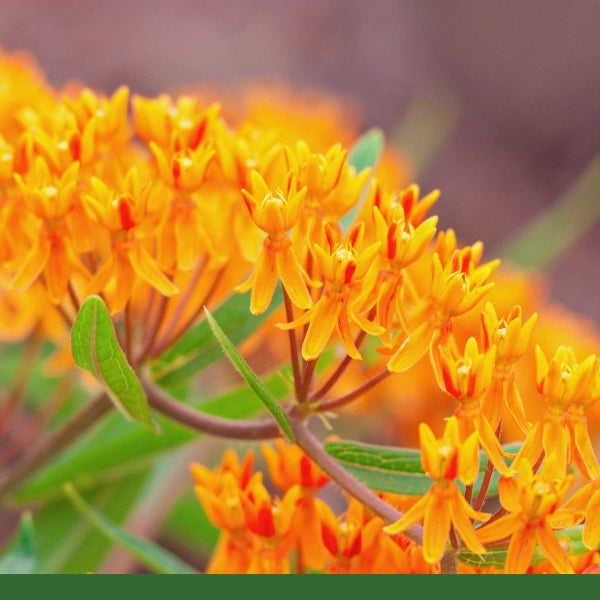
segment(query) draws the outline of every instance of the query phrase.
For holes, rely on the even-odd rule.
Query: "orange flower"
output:
[[[600,358],[594,354],[590,355],[582,362],[578,364],[573,349],[560,345],[550,363],[539,346],[536,346],[536,377],[537,389],[544,398],[546,409],[541,419],[530,431],[517,457],[527,458],[533,465],[544,451],[546,457],[556,455],[557,477],[563,476],[573,462],[587,479],[600,478],[600,470],[589,435],[585,410],[600,398]]]
[[[256,265],[250,277],[236,288],[239,293],[252,289],[250,310],[254,314],[261,314],[269,306],[279,277],[292,303],[300,308],[309,308],[313,303],[306,286],[308,276],[301,266],[286,232],[293,227],[298,218],[299,212],[306,194],[306,187],[298,190],[296,175],[291,170],[288,174],[285,190],[272,191],[258,172],[252,171],[252,194],[242,190],[250,215],[257,226],[267,233]]]
[[[333,560],[328,569],[327,573],[373,573],[373,558],[364,560],[371,549],[382,550],[378,542],[383,526],[383,519],[367,515],[363,505],[352,499],[345,516],[336,517],[330,507],[322,503],[318,506],[322,525],[322,540]]]
[[[313,360],[321,354],[335,329],[348,355],[356,359],[362,359],[351,335],[350,322],[371,335],[383,334],[384,328],[368,320],[359,313],[356,306],[362,282],[381,244],[377,242],[359,252],[357,248],[360,244],[364,234],[364,225],[361,221],[351,229],[345,244],[340,244],[336,231],[326,222],[323,227],[328,249],[324,249],[319,245],[312,246],[319,270],[325,281],[322,293],[318,301],[300,317],[293,322],[277,325],[283,329],[289,329],[310,323],[302,347],[302,354],[305,360]]]
[[[418,260],[423,254],[436,232],[437,217],[432,217],[414,227],[407,218],[402,205],[392,203],[384,213],[376,204],[373,208],[373,216],[375,227],[376,239],[382,242],[378,258],[373,264],[370,275],[378,281],[365,304],[371,306],[374,302],[377,312],[377,321],[386,329],[381,338],[386,345],[392,346],[392,331],[395,327],[395,322],[398,318],[404,323],[402,300],[403,281],[406,276],[404,268]]]
[[[436,440],[431,430],[425,423],[421,423],[419,430],[422,463],[424,470],[434,481],[428,492],[413,505],[396,523],[385,527],[385,531],[392,534],[400,532],[424,520],[423,553],[425,559],[429,564],[437,563],[442,557],[446,546],[451,525],[455,527],[464,542],[473,552],[484,553],[485,549],[477,538],[470,519],[485,521],[489,519],[489,514],[476,511],[467,503],[456,482],[457,478],[466,485],[472,484],[477,477],[479,465],[478,444],[477,434],[473,433],[462,443],[460,439],[457,417],[450,417],[447,421],[442,439]]]
[[[587,547],[591,550],[597,549],[600,542],[600,478],[596,478],[577,491],[565,504],[565,509],[585,510],[585,521],[582,536],[582,540]]]
[[[287,500],[293,502],[295,507],[291,518],[290,531],[297,549],[299,565],[317,569],[322,569],[326,556],[326,551],[322,541],[321,532],[321,520],[318,505],[322,502],[315,498],[315,493],[330,480],[314,462],[310,460],[298,446],[287,444],[280,440],[276,440],[276,451],[271,445],[264,445],[262,449],[271,480],[277,488],[284,492]]]
[[[446,341],[451,330],[451,322],[452,318],[465,313],[474,308],[494,284],[488,283],[488,279],[497,262],[478,265],[479,251],[474,247],[467,247],[460,250],[455,249],[449,256],[435,252],[432,259],[432,270],[429,288],[429,296],[409,315],[408,324],[411,329],[407,337],[398,345],[388,362],[388,369],[393,372],[402,372],[408,369],[424,356],[429,350]],[[438,247],[443,250],[443,246],[438,243]]]
[[[537,319],[536,312],[523,324],[522,319],[522,311],[520,306],[513,307],[507,318],[499,319],[492,304],[488,302],[481,314],[481,327],[483,347],[486,351],[493,347],[496,347],[496,358],[492,385],[484,394],[482,400],[482,409],[493,429],[497,427],[501,419],[503,405],[523,432],[527,433],[529,428],[520,394],[515,381],[515,376],[512,366],[516,361],[524,355],[528,347],[533,327]]]
[[[317,242],[324,222],[328,220],[334,222],[344,215],[356,205],[371,171],[367,168],[358,174],[347,162],[347,151],[338,144],[334,145],[324,154],[312,153],[305,142],[299,140],[294,147],[285,149],[288,168],[294,170],[298,175],[298,180],[301,186],[306,186],[307,190],[306,200],[299,224],[293,235],[294,241],[300,244]]]
[[[493,429],[481,409],[481,399],[484,393],[491,385],[495,358],[495,347],[484,353],[479,352],[475,338],[471,336],[465,346],[464,356],[456,358],[447,346],[440,346],[439,355],[444,389],[458,400],[459,404],[455,414],[458,421],[463,439],[475,431],[480,445],[496,468],[502,473],[507,473],[508,469],[502,459],[502,449]]]
[[[102,291],[110,296],[111,312],[116,313],[123,309],[131,296],[136,275],[166,296],[171,296],[179,292],[178,288],[164,275],[147,249],[144,242],[155,234],[160,224],[159,215],[149,212],[150,198],[153,190],[150,184],[142,184],[137,169],[132,167],[123,181],[122,192],[111,189],[100,178],[92,178],[91,185],[94,195],[86,196],[86,208],[91,218],[100,224],[111,234],[111,246],[108,258],[95,275],[87,288],[87,294]]]
[[[560,508],[573,482],[573,475],[556,478],[557,468],[555,457],[550,455],[540,472],[536,475],[527,459],[517,460],[513,466],[513,474],[501,477],[499,484],[499,496],[501,504],[510,513],[477,530],[477,536],[482,543],[488,543],[510,538],[505,568],[505,573],[523,573],[527,570],[537,542],[558,573],[573,573],[573,569],[564,551],[554,534],[554,530],[574,526],[583,519],[583,511]]]
[[[73,271],[84,277],[88,277],[87,271],[77,256],[75,239],[76,235],[71,218],[77,202],[77,184],[79,164],[74,162],[60,177],[52,175],[46,162],[42,157],[37,157],[32,171],[24,180],[19,174],[15,174],[15,178],[22,192],[25,206],[31,215],[35,216],[36,224],[31,223],[31,230],[23,232],[23,237],[15,251],[15,260],[13,264],[17,271],[11,283],[13,289],[22,290],[28,288],[43,272],[51,303],[59,304],[64,296]],[[27,220],[22,218],[22,223],[26,224]]]

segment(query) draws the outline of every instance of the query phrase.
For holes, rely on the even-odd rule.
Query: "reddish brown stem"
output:
[[[354,400],[372,388],[384,379],[391,374],[386,368],[365,382],[360,386],[356,388],[351,392],[340,397],[332,400],[319,403],[316,408],[319,412],[323,412],[336,409]]]

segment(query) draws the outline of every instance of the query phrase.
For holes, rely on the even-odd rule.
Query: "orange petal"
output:
[[[394,534],[399,533],[418,523],[423,519],[429,498],[429,491],[413,505],[399,520],[392,524],[384,527],[384,531],[390,534]]]
[[[30,286],[39,275],[47,263],[50,255],[51,248],[49,239],[45,236],[41,236],[31,249],[27,255],[24,262],[11,283],[12,288],[20,291],[25,289]]]
[[[308,330],[302,346],[302,355],[305,360],[312,360],[318,357],[326,346],[337,323],[338,313],[341,307],[340,303],[335,296],[324,294],[314,307]]]
[[[536,530],[536,535],[538,543],[546,556],[557,571],[561,574],[573,574],[574,570],[550,526],[546,523],[542,523]]]
[[[268,247],[264,247],[259,256],[254,272],[254,278],[251,296],[250,310],[254,314],[259,314],[265,311],[270,303],[277,284],[277,273],[275,257],[275,253],[273,249]]]
[[[47,287],[50,299],[53,304],[60,304],[66,292],[70,275],[70,257],[66,246],[63,240],[56,238],[52,244],[52,251],[49,255],[45,270]]]
[[[600,489],[594,493],[587,506],[586,520],[584,525],[582,539],[585,545],[590,549],[598,548],[597,547],[600,541]]]
[[[500,518],[495,521],[480,528],[476,531],[478,539],[483,543],[496,542],[494,541],[502,540],[511,536],[518,525],[520,518],[519,513],[511,513]]]
[[[156,262],[141,244],[134,244],[129,248],[128,257],[132,267],[138,275],[165,296],[171,296],[179,292],[178,288],[159,269]]]
[[[291,246],[289,244],[276,253],[276,267],[283,286],[288,294],[293,304],[297,307],[303,309],[308,309],[312,304],[312,300],[307,288],[304,278],[302,269],[298,260]]]
[[[457,487],[457,492],[450,500],[450,514],[452,522],[463,541],[471,551],[481,554],[485,553],[486,549],[479,540],[469,517],[470,507],[460,492]],[[486,514],[486,520],[491,516]]]
[[[542,437],[544,450],[547,457],[554,455],[556,459],[557,473],[557,477],[564,476],[567,470],[570,442],[570,438],[568,430],[559,419],[559,417],[553,416],[550,419],[545,421],[543,425],[543,433]]]
[[[337,319],[337,331],[343,346],[349,356],[356,360],[361,360],[362,358],[357,348],[353,339],[348,320],[348,308],[345,304],[342,309],[339,311]]]
[[[503,474],[508,474],[509,470],[504,462],[502,458],[502,448],[495,434],[487,420],[482,414],[475,421],[475,425],[478,435],[480,444],[485,453],[496,469]]]
[[[426,507],[424,519],[423,550],[423,555],[426,561],[431,564],[437,562],[442,558],[448,539],[451,522],[450,508],[448,504],[448,498],[442,494],[436,493],[433,487],[429,494],[429,501]]]
[[[415,329],[392,356],[387,365],[389,371],[394,372],[402,372],[407,370],[422,358],[429,350],[435,329],[429,322],[425,322]]]
[[[573,436],[573,457],[576,464],[586,479],[594,479],[600,476],[600,470],[589,435],[586,417],[582,417],[571,421],[571,428]]]
[[[523,524],[514,530],[509,546],[504,571],[507,574],[524,574],[529,566],[531,558],[534,552],[536,544],[535,530]]]

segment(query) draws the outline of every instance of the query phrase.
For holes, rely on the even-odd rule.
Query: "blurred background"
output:
[[[154,95],[194,84],[229,85],[256,80],[285,81],[301,89],[321,89],[348,99],[361,111],[363,127],[380,126],[390,138],[410,139],[417,155],[421,137],[426,148],[436,148],[435,155],[424,154],[417,178],[423,192],[439,187],[443,193],[437,207],[441,228],[453,227],[464,244],[484,240],[489,258],[509,236],[571,188],[600,149],[600,2],[596,0],[446,0],[170,0],[3,0],[0,4],[0,45],[6,50],[27,50],[35,57],[51,84],[60,87],[75,79],[109,94],[125,82],[135,94]],[[571,249],[547,266],[550,296],[600,324],[600,225],[595,223]],[[600,203],[600,187],[596,184],[591,202]]]

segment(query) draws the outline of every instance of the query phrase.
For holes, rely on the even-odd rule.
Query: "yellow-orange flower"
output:
[[[558,573],[573,573],[573,569],[563,549],[554,534],[554,530],[574,526],[583,518],[584,512],[560,507],[573,483],[573,475],[556,478],[557,468],[554,456],[549,456],[538,475],[533,472],[531,465],[527,459],[519,459],[513,466],[513,474],[501,477],[499,484],[499,496],[501,504],[510,513],[477,530],[477,536],[483,544],[510,538],[504,572],[509,573],[524,573],[528,567],[537,542]]]
[[[294,240],[301,244],[318,242],[323,223],[327,221],[335,222],[355,206],[359,199],[363,188],[370,174],[371,169],[365,169],[357,174],[347,161],[347,151],[339,144],[333,145],[325,154],[313,153],[305,142],[299,140],[294,147],[285,149],[288,168],[294,170],[298,175],[298,180],[301,186],[306,186],[307,190],[306,200],[299,224],[295,229],[293,236]]]
[[[308,308],[313,304],[306,285],[308,276],[301,266],[286,232],[293,227],[297,220],[306,192],[306,187],[298,190],[296,174],[292,171],[288,172],[285,190],[271,190],[262,177],[257,171],[253,171],[251,176],[252,180],[252,193],[242,190],[247,207],[254,222],[260,229],[267,233],[255,267],[250,277],[235,289],[241,293],[252,288],[250,309],[253,314],[262,313],[269,306],[279,277],[292,303],[300,308]]]
[[[92,178],[91,183],[93,195],[86,195],[86,208],[91,218],[101,225],[110,233],[111,243],[109,256],[88,285],[87,294],[102,291],[110,296],[111,313],[116,313],[124,308],[130,297],[137,276],[148,283],[165,296],[171,296],[178,293],[178,289],[162,272],[146,247],[145,240],[154,236],[160,224],[160,215],[149,211],[150,197],[153,191],[151,184],[142,182],[136,168],[132,167],[123,182],[121,191],[109,188],[100,178]]]
[[[573,462],[587,479],[600,477],[600,470],[589,434],[585,410],[600,398],[600,358],[594,354],[590,355],[579,364],[572,349],[560,345],[550,363],[538,345],[536,351],[536,379],[537,389],[544,399],[546,408],[541,420],[537,422],[529,433],[517,456],[528,459],[533,465],[544,451],[546,457],[556,455],[556,465],[559,470],[558,476],[563,475]]]
[[[502,473],[509,472],[502,458],[502,450],[497,437],[481,409],[481,399],[484,393],[491,385],[495,358],[495,346],[486,352],[480,353],[475,338],[470,336],[465,346],[464,356],[455,357],[448,346],[440,346],[439,351],[440,366],[444,390],[456,398],[459,404],[455,414],[458,421],[463,439],[475,431],[480,445],[495,467]]]
[[[582,540],[587,547],[592,550],[597,549],[600,542],[600,478],[597,478],[580,488],[565,504],[565,509],[585,510],[585,521],[582,536]]]
[[[16,173],[15,178],[23,195],[24,205],[37,222],[29,231],[24,231],[18,248],[14,248],[15,258],[10,266],[17,269],[11,284],[14,289],[22,290],[28,288],[43,272],[50,299],[55,304],[59,304],[64,296],[71,276],[74,271],[86,278],[87,272],[77,255],[76,248],[74,224],[70,217],[74,212],[77,201],[77,184],[79,164],[74,162],[60,177],[52,175],[46,161],[41,157],[37,157],[33,169],[25,179]]]
[[[377,284],[372,286],[373,290],[364,304],[368,305],[375,304],[377,320],[386,330],[380,339],[387,345],[392,346],[392,332],[398,320],[404,321],[403,314],[404,310],[401,300],[402,285],[406,275],[403,269],[419,259],[436,233],[437,216],[432,217],[414,227],[407,218],[402,204],[392,204],[383,212],[376,204],[373,208],[373,216],[376,238],[381,244],[378,260],[374,261],[371,273]]]
[[[315,497],[315,493],[330,480],[322,471],[298,446],[285,443],[281,440],[276,440],[276,448],[270,445],[263,445],[262,450],[271,480],[276,487],[284,493],[287,501],[292,501],[295,507],[291,517],[290,530],[298,555],[298,562],[305,566],[315,569],[322,569],[326,556],[326,551],[322,541],[321,530],[321,519],[318,505],[323,502]]]
[[[442,438],[437,441],[431,430],[425,423],[421,423],[419,430],[422,466],[424,470],[434,481],[427,493],[421,498],[395,523],[386,527],[385,531],[389,533],[398,533],[422,521],[424,522],[423,553],[425,560],[429,563],[437,563],[442,557],[447,543],[451,525],[453,525],[465,544],[474,552],[484,553],[485,549],[475,534],[471,520],[487,521],[490,514],[476,511],[468,504],[456,482],[456,478],[468,485],[474,482],[478,474],[479,462],[477,433],[473,433],[465,440],[461,442],[457,417],[449,417]]]
[[[429,289],[429,297],[424,299],[408,317],[410,331],[397,347],[388,362],[388,369],[393,372],[402,372],[408,369],[424,356],[433,347],[446,342],[451,329],[452,318],[465,313],[474,308],[493,286],[493,282],[488,282],[489,276],[498,263],[495,261],[478,266],[479,253],[472,247],[467,247],[460,250],[455,250],[447,257],[435,251],[432,258],[432,268]]]
[[[320,272],[325,282],[320,298],[310,309],[293,322],[277,325],[285,330],[310,323],[302,347],[302,354],[305,360],[312,360],[318,357],[326,346],[334,330],[338,333],[341,342],[349,356],[356,359],[362,359],[351,334],[350,322],[371,335],[379,335],[384,331],[383,327],[373,323],[359,313],[359,307],[355,305],[360,292],[361,284],[380,246],[378,241],[361,251],[357,250],[364,235],[364,223],[360,222],[351,229],[344,244],[340,243],[337,232],[326,222],[323,227],[327,245],[325,249],[318,245],[313,246],[314,255]]]
[[[488,302],[481,314],[481,323],[482,343],[485,351],[495,346],[496,352],[496,359],[492,384],[482,397],[482,409],[493,429],[497,427],[502,417],[502,410],[504,406],[523,432],[527,433],[529,428],[520,394],[515,379],[515,374],[512,368],[513,364],[524,355],[528,347],[533,327],[537,319],[536,312],[526,321],[522,323],[522,311],[520,306],[514,306],[506,318],[498,319],[496,312],[492,304]]]

